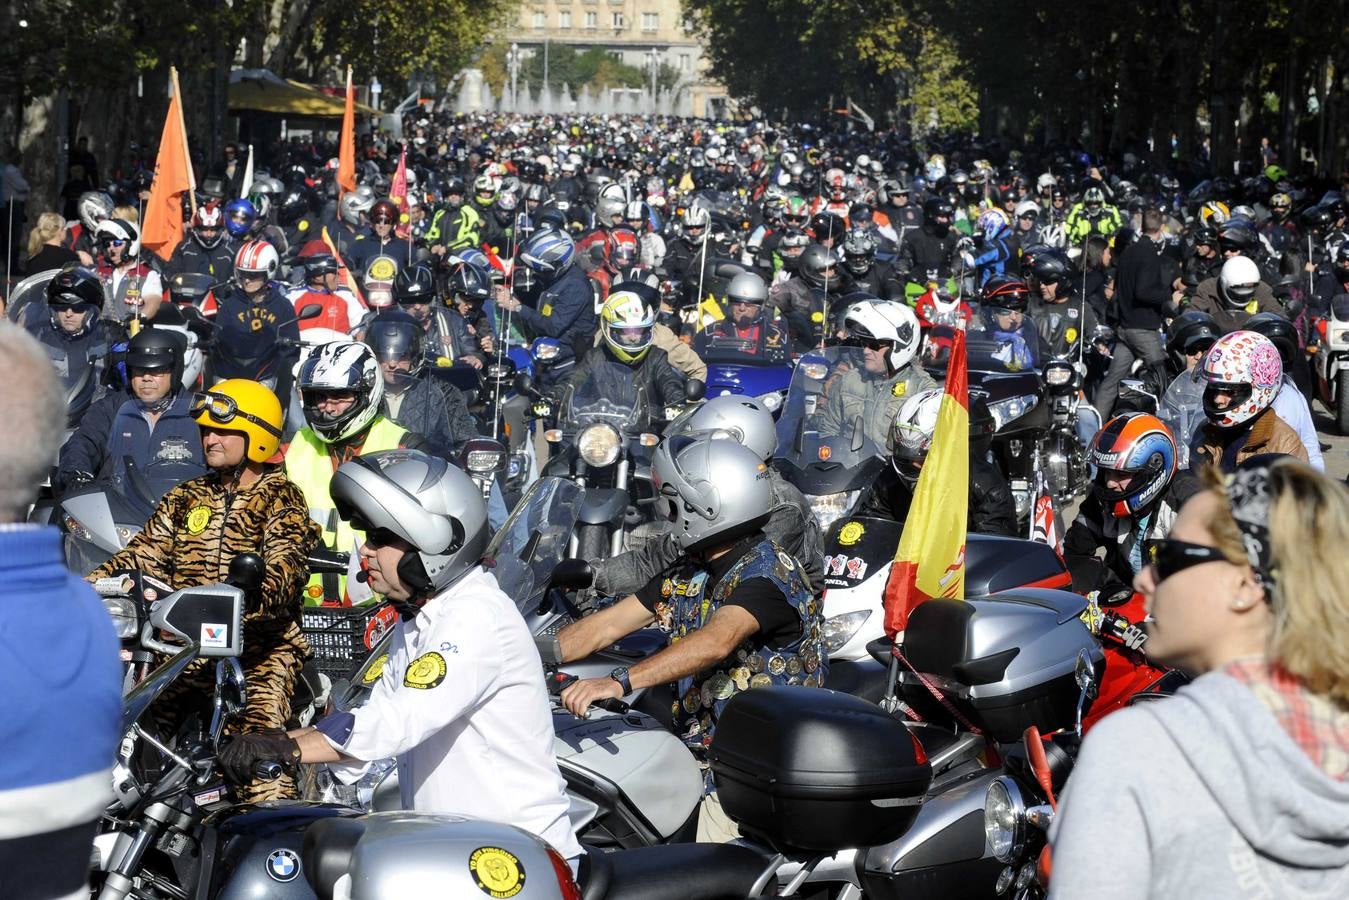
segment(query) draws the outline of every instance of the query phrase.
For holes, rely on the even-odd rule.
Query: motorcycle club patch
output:
[[[205,505],[198,505],[189,510],[185,522],[188,532],[193,535],[201,534],[206,529],[211,517],[211,508]]]
[[[1065,330],[1065,341],[1070,344],[1077,342],[1078,333],[1077,329],[1071,327]]]
[[[403,681],[403,686],[421,690],[431,689],[441,684],[445,677],[447,670],[447,666],[444,658],[439,652],[428,652],[415,659],[407,668]]]
[[[897,398],[900,398],[905,396],[907,392],[907,381],[900,381],[895,384],[892,389],[892,395]]]
[[[479,888],[490,897],[500,900],[513,897],[521,892],[526,882],[526,873],[518,858],[506,850],[496,847],[481,847],[472,852],[469,859],[469,868]]]

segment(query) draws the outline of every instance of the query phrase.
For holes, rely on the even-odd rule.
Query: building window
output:
[[[653,32],[659,29],[659,13],[642,13],[641,20],[642,31],[647,32]]]
[[[535,30],[543,30],[546,26],[546,14],[542,11],[535,11],[532,16],[532,25]]]
[[[625,18],[623,12],[615,12],[611,14],[611,21],[612,27],[616,30],[621,30],[625,28]]]
[[[690,67],[690,55],[686,53],[680,53],[678,56],[678,67],[680,71],[688,71]]]
[[[559,28],[564,29],[571,29],[571,12],[564,10],[559,13]]]
[[[593,30],[597,28],[598,17],[596,12],[585,12],[585,28]]]

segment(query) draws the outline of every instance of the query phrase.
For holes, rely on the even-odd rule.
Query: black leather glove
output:
[[[219,754],[218,761],[227,778],[234,784],[245,784],[254,780],[254,767],[257,763],[275,761],[291,767],[300,761],[300,749],[298,743],[281,729],[270,729],[265,731],[240,735],[229,742]]]

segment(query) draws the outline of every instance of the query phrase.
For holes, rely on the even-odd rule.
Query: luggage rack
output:
[[[371,603],[360,607],[307,607],[303,610],[301,628],[313,652],[313,662],[319,671],[333,679],[350,679],[365,661],[371,650],[396,621],[397,617],[392,608],[382,603]]]

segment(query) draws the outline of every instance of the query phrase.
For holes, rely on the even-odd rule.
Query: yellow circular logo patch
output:
[[[856,544],[863,536],[865,529],[861,523],[855,521],[846,523],[840,530],[838,540],[840,545],[849,546]]]
[[[371,684],[379,680],[388,661],[388,655],[387,653],[380,656],[372,662],[362,678],[362,684],[367,685]]]
[[[1078,336],[1078,329],[1070,327],[1065,332],[1065,338],[1068,344],[1075,343]]]
[[[822,312],[816,311],[811,314],[811,321],[815,323],[820,323],[824,321],[824,316]]]
[[[526,878],[525,871],[516,856],[503,849],[495,847],[482,847],[472,853],[469,860],[469,867],[479,888],[490,897],[499,899],[515,897],[523,888]]]
[[[892,389],[892,395],[897,398],[904,397],[907,392],[907,382],[901,381],[895,384]]]
[[[380,281],[392,281],[397,273],[397,265],[391,258],[384,256],[379,256],[371,262],[366,273],[367,280]]]
[[[200,505],[190,509],[186,518],[186,527],[189,533],[194,535],[201,534],[206,528],[209,523],[211,516],[211,510],[208,506]]]
[[[422,690],[431,689],[442,683],[447,671],[447,666],[443,656],[437,652],[429,652],[415,659],[407,668],[403,682],[403,686]]]

